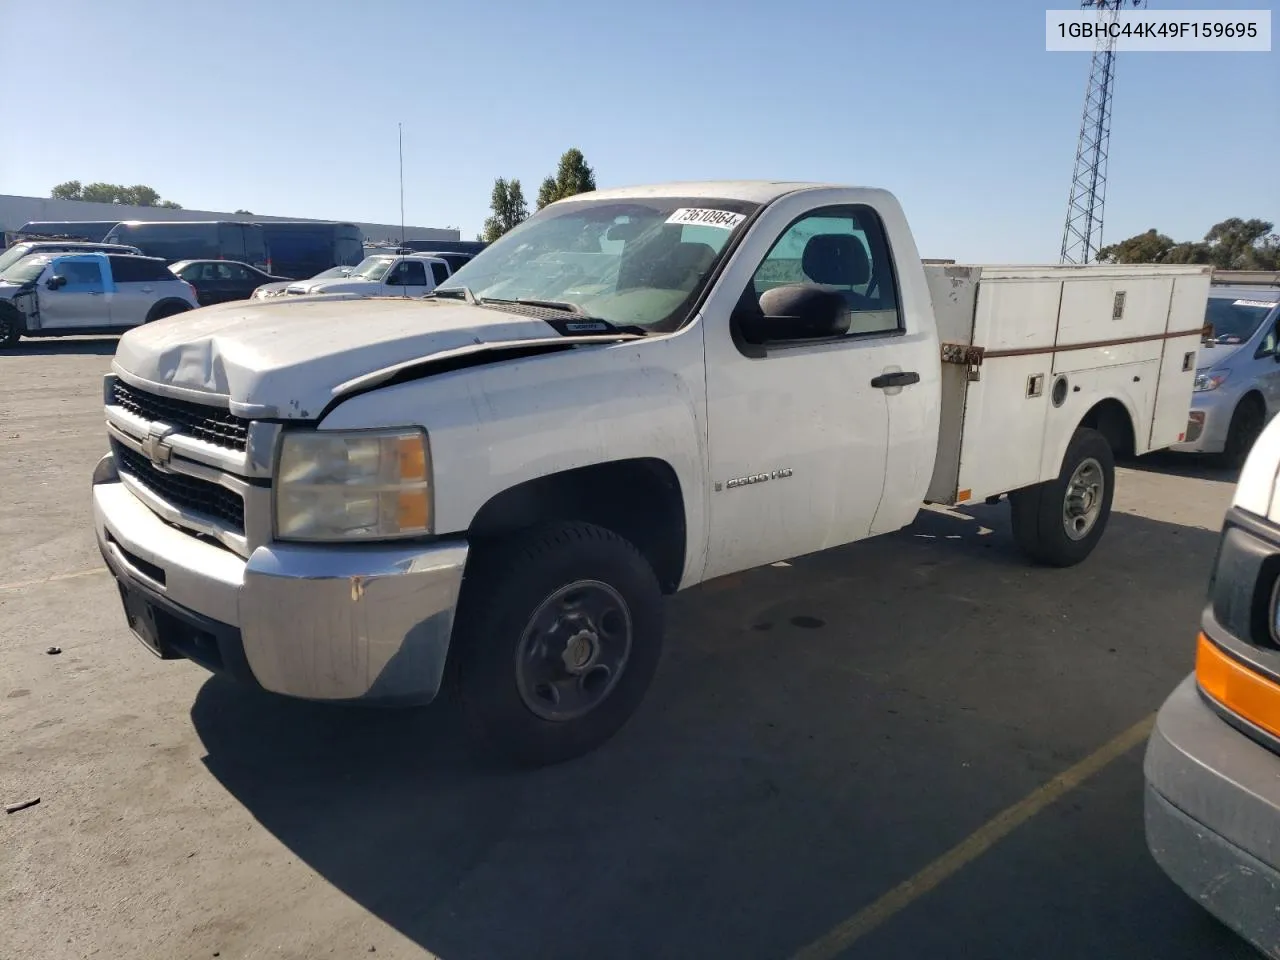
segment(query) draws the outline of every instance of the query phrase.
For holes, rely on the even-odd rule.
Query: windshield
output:
[[[480,300],[527,300],[559,302],[578,312],[622,326],[640,326],[649,331],[672,330],[683,324],[732,237],[759,204],[716,198],[647,197],[630,199],[583,200],[545,209],[497,240],[454,274],[438,291],[467,289]]]
[[[12,265],[27,256],[28,256],[34,245],[27,243],[25,244],[17,244],[0,253],[0,273],[6,270]]]
[[[33,255],[21,260],[0,272],[0,280],[16,283],[24,283],[37,279],[44,268],[55,258],[48,255]]]
[[[353,268],[346,266],[336,266],[323,271],[310,278],[313,280],[320,280],[346,277],[352,272]]]
[[[394,258],[384,257],[369,257],[360,262],[349,275],[352,279],[379,280],[385,275],[394,262]]]
[[[1208,302],[1205,321],[1212,326],[1214,343],[1222,344],[1241,344],[1250,338],[1276,304],[1272,301],[1211,297]]]

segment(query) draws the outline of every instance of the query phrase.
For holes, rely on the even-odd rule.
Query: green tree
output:
[[[521,183],[518,179],[508,180],[500,178],[495,180],[491,196],[491,207],[492,215],[485,220],[483,232],[480,236],[481,240],[492,242],[525,220],[529,214],[527,204],[524,198]]]
[[[1112,245],[1103,247],[1097,251],[1096,260],[1100,262],[1129,264],[1136,263],[1151,263],[1160,262],[1167,253],[1175,244],[1174,240],[1152,228],[1145,232]]]
[[[1230,218],[1214,225],[1203,239],[1209,250],[1210,262],[1221,269],[1252,270],[1271,270],[1280,269],[1280,238],[1273,233],[1274,224],[1270,220]]]
[[[541,209],[550,203],[582,193],[594,191],[596,187],[593,169],[586,163],[583,153],[574,146],[561,155],[555,175],[546,177],[541,183],[537,199],[537,209]]]
[[[245,209],[237,209],[234,214],[241,215],[253,215],[252,211]]]
[[[56,185],[51,191],[51,198],[59,199],[176,209],[182,209],[180,205],[172,201],[161,201],[159,193],[152,187],[140,184],[129,186],[99,182],[83,185],[77,179]]]
[[[82,183],[77,180],[72,180],[56,185],[51,192],[52,199],[71,200],[82,200]]]
[[[1099,249],[1096,258],[1099,262],[1116,263],[1158,263],[1211,265],[1219,269],[1242,270],[1280,270],[1280,237],[1273,232],[1274,223],[1260,219],[1229,218],[1212,226],[1201,241],[1177,242],[1153,229]]]

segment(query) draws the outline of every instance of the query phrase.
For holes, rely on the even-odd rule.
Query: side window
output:
[[[1277,347],[1278,332],[1277,329],[1280,325],[1280,318],[1269,322],[1269,328],[1267,332],[1261,340],[1255,354],[1255,359],[1275,355]]]
[[[433,262],[431,265],[435,285],[443,284],[449,277],[449,269],[445,264],[437,262]]]
[[[424,263],[420,261],[403,260],[396,266],[386,280],[387,285],[400,286],[425,286],[427,282]]]
[[[212,266],[215,272],[216,279],[220,281],[229,281],[235,278],[235,274],[230,266],[226,264],[219,263]]]
[[[239,264],[232,264],[227,266],[232,279],[238,282],[253,282],[256,278],[252,275],[247,268]]]
[[[752,283],[755,299],[774,287],[793,284],[814,284],[841,292],[848,304],[852,315],[849,336],[895,332],[901,328],[895,279],[882,227],[876,213],[867,207],[840,207],[814,211],[799,219],[780,237],[753,276]]]
[[[93,260],[68,260],[57,261],[52,274],[64,276],[68,282],[62,289],[67,292],[102,292],[104,288],[100,264]]]

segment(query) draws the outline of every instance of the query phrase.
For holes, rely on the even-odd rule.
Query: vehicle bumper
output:
[[[1203,699],[1192,675],[1173,692],[1160,711],[1144,757],[1146,842],[1157,863],[1190,896],[1270,958],[1280,957],[1280,757],[1228,724]]]
[[[1234,393],[1226,394],[1221,392],[1209,391],[1193,394],[1184,442],[1173,444],[1169,449],[1179,452],[1194,453],[1219,453],[1224,450],[1232,416],[1239,398]]]
[[[165,523],[120,484],[108,455],[94,473],[93,508],[98,545],[123,594],[144,599],[154,613],[155,652],[165,658],[184,657],[249,684],[294,698],[411,706],[432,701],[441,685],[468,548],[465,540],[405,547],[272,544],[259,547],[246,560],[223,547],[195,538]]]

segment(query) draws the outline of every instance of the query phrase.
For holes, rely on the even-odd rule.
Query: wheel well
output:
[[[25,329],[25,315],[12,303],[5,301],[0,301],[0,312],[17,318],[20,329]]]
[[[679,481],[670,465],[658,459],[627,459],[578,468],[530,480],[495,495],[479,509],[467,533],[474,539],[494,539],[550,521],[584,521],[609,529],[634,544],[650,564],[664,592],[674,593],[683,575],[686,545],[685,511]]]
[[[1132,456],[1136,449],[1134,429],[1131,417],[1123,403],[1116,399],[1110,398],[1100,402],[1090,409],[1081,422],[1080,426],[1094,429],[1101,433],[1110,445],[1114,454],[1119,457]]]
[[[1251,389],[1243,395],[1237,404],[1237,409],[1243,406],[1246,402],[1251,403],[1259,407],[1265,412],[1265,401],[1261,393],[1256,390]]]
[[[159,301],[151,307],[147,314],[146,323],[193,309],[186,301],[174,298]]]

